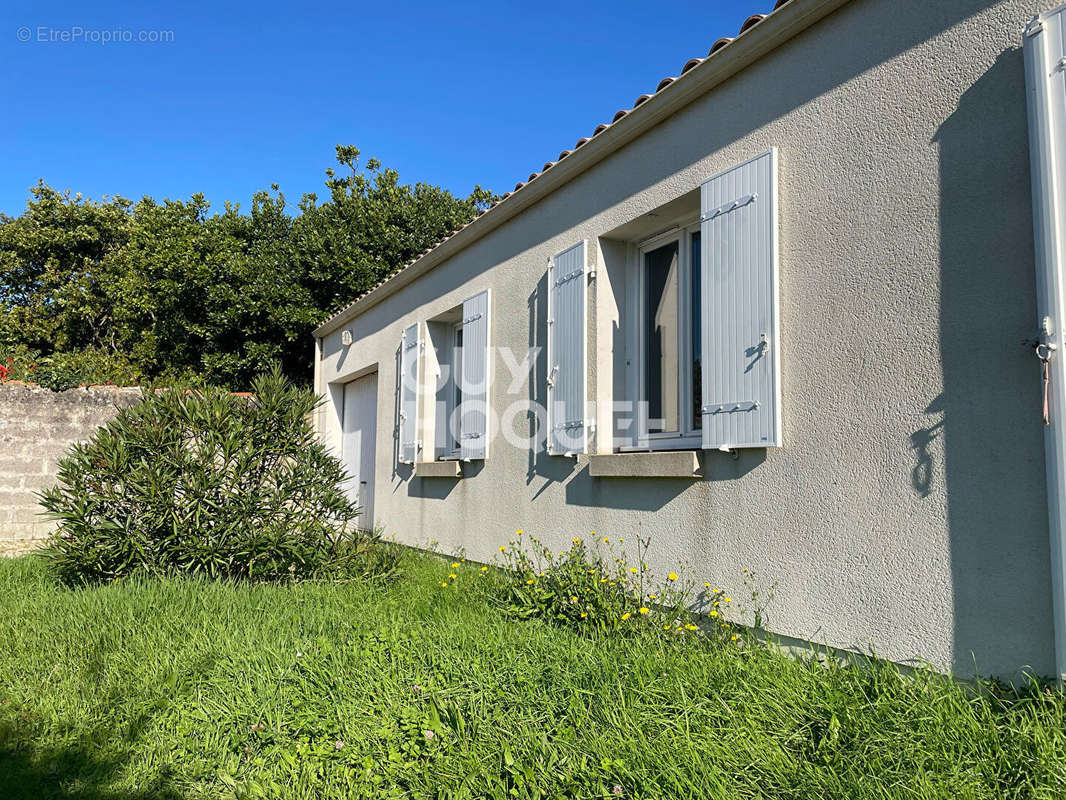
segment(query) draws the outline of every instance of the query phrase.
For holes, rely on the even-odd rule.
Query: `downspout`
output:
[[[1066,523],[1066,381],[1064,334],[1066,323],[1066,297],[1064,293],[1064,216],[1066,205],[1063,151],[1066,143],[1066,74],[1060,17],[1066,5],[1035,17],[1024,30],[1023,43],[1027,91],[1037,299],[1037,324],[1032,344],[1037,357],[1033,362],[1033,375],[1047,374],[1047,381],[1042,383],[1049,414],[1045,420],[1044,431],[1051,560],[1051,583],[1056,676],[1061,689],[1066,678],[1066,571],[1063,542]]]

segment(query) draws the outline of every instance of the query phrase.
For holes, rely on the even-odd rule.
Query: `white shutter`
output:
[[[781,433],[778,316],[777,151],[773,149],[712,178],[701,185],[702,409],[703,448],[781,447]]]
[[[486,290],[464,301],[463,310],[462,385],[462,407],[459,414],[461,437],[461,459],[466,460],[488,458],[488,424],[489,340],[490,325],[489,310],[489,291]]]
[[[402,336],[398,378],[399,382],[399,413],[400,417],[399,428],[399,462],[404,463],[414,463],[417,457],[418,441],[419,354],[420,348],[418,323],[406,328]]]
[[[550,455],[573,455],[587,451],[588,429],[586,393],[587,321],[587,280],[586,243],[582,241],[556,255],[548,265],[548,301],[547,448]]]

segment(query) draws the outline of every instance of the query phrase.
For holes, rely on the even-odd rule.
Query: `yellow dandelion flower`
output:
[[[601,541],[604,543],[609,543],[609,537],[603,537]]]
[[[678,575],[676,573],[672,572],[668,574],[668,580],[672,581],[676,581],[678,579]]]
[[[693,624],[686,624],[684,629],[692,631],[698,630],[698,626],[697,626]]]
[[[573,594],[570,598],[570,602],[572,603],[576,603],[578,599],[577,596],[573,596]]]
[[[505,546],[507,545],[502,545],[498,548],[501,553],[506,552],[507,547]]]
[[[737,641],[739,637],[737,637],[739,636],[734,634],[731,638],[731,641]]]
[[[535,582],[534,579],[531,578],[526,581],[526,585],[531,585]]]
[[[616,582],[612,581],[607,584],[612,587],[616,585]]]
[[[595,570],[593,569],[589,569],[588,572],[588,574],[595,574]]]
[[[452,573],[448,575],[448,577],[451,581],[452,580],[456,579],[457,575],[453,573]]]
[[[743,568],[742,572],[746,573],[750,571],[749,570],[748,568]]]
[[[709,582],[704,582],[703,585],[704,587],[709,589],[711,585]]]
[[[586,618],[587,616],[587,612],[582,612],[580,616],[582,618]]]
[[[628,571],[632,574],[637,574],[639,570],[635,567],[630,567]]]
[[[448,586],[447,582],[443,582],[443,580],[440,585],[445,588]]]
[[[482,566],[480,569],[481,572],[486,572],[488,569],[488,567],[486,566]]]
[[[607,578],[601,578],[600,581],[600,583],[604,583],[607,582]]]
[[[647,615],[649,612],[649,608],[643,606],[638,609],[638,612],[642,615]]]
[[[708,614],[712,617],[717,617],[720,613],[716,610],[711,610]]]
[[[458,562],[452,562],[451,565],[452,569],[457,568],[460,566]]]
[[[575,544],[579,544],[581,540],[580,539],[579,537],[575,537],[572,539],[572,543]]]
[[[658,599],[656,594],[650,594],[649,597],[649,599],[654,600]]]
[[[622,621],[627,620],[631,617],[631,615],[628,611],[621,616]]]
[[[724,597],[723,600],[727,603],[732,602],[732,598],[730,597]]]
[[[523,535],[524,531],[523,529],[516,529],[516,535],[520,535],[519,536]]]

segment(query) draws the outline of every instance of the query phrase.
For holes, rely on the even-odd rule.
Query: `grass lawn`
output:
[[[401,578],[387,585],[307,583],[288,587],[174,580],[134,582],[77,591],[56,586],[36,557],[0,562],[0,799],[259,797],[308,798],[848,798],[1060,798],[1066,796],[1066,704],[1044,691],[1010,700],[978,698],[936,675],[902,676],[890,666],[867,669],[806,665],[757,644],[712,644],[695,634],[581,635],[536,621],[513,621],[473,585],[485,579],[465,564],[447,589],[439,585],[449,566],[429,556],[411,556]]]

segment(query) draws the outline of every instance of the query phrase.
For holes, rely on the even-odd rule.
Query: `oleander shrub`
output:
[[[58,485],[41,493],[41,505],[59,524],[46,552],[65,581],[78,583],[108,581],[134,573],[183,574],[263,580],[306,578],[339,571],[386,570],[394,560],[383,556],[378,534],[357,531],[354,523],[358,510],[343,490],[347,477],[341,464],[317,441],[308,419],[319,400],[311,391],[294,386],[277,370],[255,379],[251,396],[237,396],[215,388],[199,392],[172,390],[147,391],[139,404],[123,410],[87,442],[74,445],[59,464]]]

